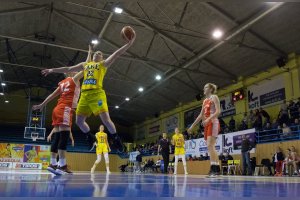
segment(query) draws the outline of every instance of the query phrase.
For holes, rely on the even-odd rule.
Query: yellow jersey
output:
[[[100,145],[106,145],[107,143],[107,134],[103,132],[98,132],[97,134],[96,132],[96,138],[99,146]]]
[[[93,62],[88,62],[84,67],[84,77],[82,85],[82,90],[101,89],[102,89],[103,84],[103,80],[105,75],[107,71],[107,69],[104,65],[104,62],[95,62],[91,61]]]
[[[173,141],[176,148],[184,148],[185,142],[183,134],[179,133],[181,134],[174,134],[172,138]]]

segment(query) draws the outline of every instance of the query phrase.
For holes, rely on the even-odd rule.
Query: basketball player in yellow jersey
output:
[[[91,173],[94,173],[95,170],[97,165],[101,162],[101,158],[102,154],[104,155],[104,159],[105,159],[107,173],[110,173],[109,166],[109,161],[108,152],[112,151],[111,150],[110,147],[108,143],[107,135],[104,131],[104,127],[102,124],[99,129],[99,131],[96,135],[97,145],[96,143],[97,148],[96,149],[97,159],[94,164],[92,168],[91,169]]]
[[[172,143],[175,147],[175,153],[174,151],[175,156],[174,171],[174,175],[178,174],[177,173],[177,171],[178,159],[181,158],[182,160],[183,165],[185,174],[186,175],[188,174],[186,165],[185,150],[185,142],[183,134],[182,135],[177,127],[175,129],[175,133],[172,138]]]
[[[108,109],[105,91],[103,89],[102,83],[107,70],[118,57],[126,52],[127,49],[132,46],[136,36],[134,35],[132,39],[126,44],[116,51],[105,60],[103,58],[102,52],[96,51],[93,56],[93,61],[87,63],[83,62],[71,67],[64,67],[52,69],[46,69],[42,71],[42,74],[47,75],[50,73],[62,73],[73,72],[83,70],[84,72],[84,79],[83,81],[80,99],[77,107],[76,114],[76,122],[79,127],[88,137],[90,147],[92,147],[95,140],[95,136],[91,132],[86,120],[91,114],[99,115],[102,121],[112,135],[113,135],[114,143],[119,151],[123,152],[124,148],[119,137],[118,138],[117,132],[115,126],[110,117]]]

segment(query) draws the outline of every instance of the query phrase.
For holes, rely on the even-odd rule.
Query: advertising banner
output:
[[[16,169],[36,169],[34,170],[42,169],[42,163],[23,163],[15,162],[17,163],[13,163],[13,168]]]
[[[148,131],[149,135],[156,135],[160,134],[161,128],[161,122],[162,121],[158,120],[154,122],[153,122],[149,125],[149,129]]]
[[[250,140],[251,144],[255,145],[255,129],[249,129],[247,130],[235,132],[229,134],[225,134],[224,136],[224,140],[223,147],[224,152],[228,152],[233,155],[236,154],[241,154],[241,149],[242,135],[246,135],[246,137]],[[255,153],[255,149],[254,147],[251,151],[251,153]]]
[[[232,98],[229,94],[228,96],[221,97],[220,100],[220,104],[221,112],[220,117],[224,117],[231,116],[236,114],[236,109],[234,103],[232,102]]]
[[[197,118],[201,111],[201,107],[197,107],[197,108],[187,111],[184,114],[184,124],[185,128],[190,127],[195,120]]]
[[[263,81],[255,85],[248,87],[248,106],[250,110],[256,109],[261,107],[265,107],[280,103],[281,102],[286,98],[285,95],[284,77],[282,75],[274,77],[272,79]]]
[[[24,149],[24,145],[22,144],[18,144],[4,143],[0,143],[0,162],[21,162],[23,161]]]
[[[133,151],[135,152],[130,152],[129,155],[129,161],[134,162],[136,161],[137,154],[138,155],[141,153],[138,151]]]
[[[0,162],[0,169],[8,169],[12,168],[12,162]]]
[[[167,133],[174,133],[175,128],[178,127],[179,127],[179,123],[180,119],[179,118],[179,114],[175,114],[165,119],[164,120],[163,125],[164,123],[164,131]]]
[[[192,155],[193,156],[200,157],[198,156],[203,155],[208,152],[207,149],[207,145],[205,140],[203,139],[205,138],[201,138],[197,139],[187,140],[185,143],[185,148],[186,156]],[[216,146],[215,147],[219,155],[223,150],[223,146],[222,148],[223,142],[223,135],[219,135],[216,142]]]

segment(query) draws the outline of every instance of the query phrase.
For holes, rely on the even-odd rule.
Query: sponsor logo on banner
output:
[[[12,163],[10,162],[0,162],[0,168],[6,168],[7,169],[12,168]]]
[[[207,149],[207,144],[203,137],[198,139],[188,140],[185,143],[185,151],[187,156],[189,156],[190,155],[199,157],[201,154],[203,155],[208,152]],[[221,135],[219,135],[216,141],[216,145],[215,147],[218,153],[221,153],[223,148],[222,149],[223,140],[223,136]]]
[[[179,126],[179,114],[174,114],[176,115],[173,115],[169,117],[166,119],[165,120],[165,129],[166,133],[174,133],[175,128]]]
[[[221,97],[220,100],[220,104],[221,112],[220,117],[224,117],[231,116],[236,114],[236,109],[234,103],[232,101],[232,97],[230,96],[224,96],[226,97]]]
[[[235,132],[229,134],[225,134],[224,136],[224,140],[223,147],[224,152],[228,152],[233,155],[236,154],[241,154],[241,147],[242,139],[242,135],[246,135],[246,137],[250,140],[251,144],[255,145],[255,129],[249,129],[247,130]],[[251,153],[255,153],[255,149],[254,147],[251,151]]]
[[[255,85],[248,87],[248,106],[250,110],[256,109],[260,107],[264,107],[273,105],[277,103],[279,103],[285,99],[285,93],[284,80],[282,75],[275,77],[270,80],[264,81]]]
[[[16,169],[42,169],[42,164],[40,163],[13,163],[13,168]]]

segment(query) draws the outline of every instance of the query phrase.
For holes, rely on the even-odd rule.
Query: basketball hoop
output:
[[[38,137],[36,136],[32,136],[32,141],[36,142],[36,141]]]
[[[32,132],[31,135],[32,141],[34,141],[34,142],[38,139],[38,135],[40,135],[36,132]]]

